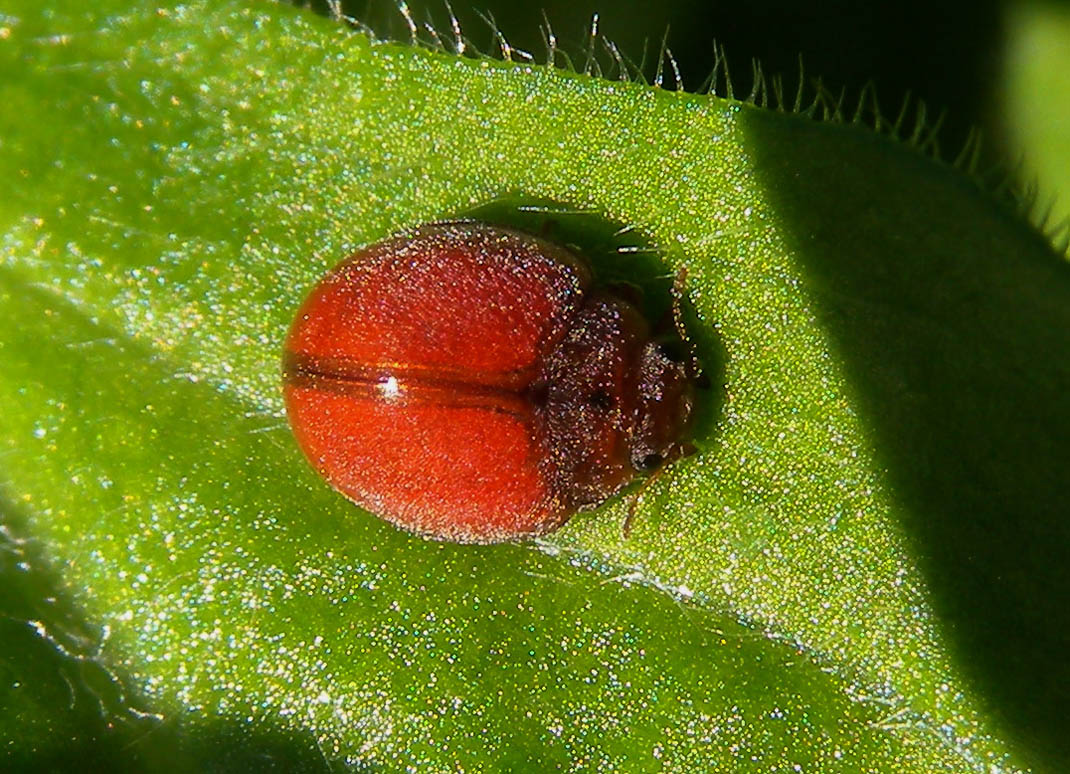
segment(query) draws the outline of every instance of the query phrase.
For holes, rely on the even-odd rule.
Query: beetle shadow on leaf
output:
[[[596,285],[606,286],[639,308],[651,325],[654,339],[664,338],[674,357],[682,359],[691,355],[673,343],[680,341],[673,324],[673,287],[678,271],[666,262],[666,252],[631,226],[611,221],[598,213],[551,200],[509,194],[460,213],[459,217],[476,219],[523,231],[566,246],[587,260],[594,272]],[[681,309],[689,347],[693,349],[701,370],[695,402],[692,435],[700,448],[711,443],[723,407],[726,352],[716,332],[699,320],[689,302],[685,275]]]
[[[798,120],[790,146],[776,139],[786,130],[755,110],[745,117],[766,193],[790,228],[802,280],[854,394],[865,426],[875,432],[875,453],[905,517],[915,559],[926,576],[941,633],[992,714],[1012,730],[1019,750],[1036,765],[1064,771],[1070,766],[1070,737],[1065,733],[1070,707],[1070,604],[1070,476],[1066,468],[1070,447],[1070,266],[1008,209],[977,189],[973,182],[906,148],[894,152],[873,146],[893,141],[848,127]],[[835,141],[842,143],[842,154],[828,154]]]

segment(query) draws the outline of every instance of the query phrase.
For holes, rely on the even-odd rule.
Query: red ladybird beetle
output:
[[[668,356],[651,337],[650,326],[635,306],[607,290],[594,288],[588,265],[570,250],[527,233],[472,221],[432,223],[361,250],[331,270],[304,301],[286,341],[283,373],[287,412],[301,450],[332,486],[360,506],[405,529],[430,538],[468,543],[493,543],[544,534],[561,526],[578,510],[598,505],[642,473],[649,473],[684,453],[692,415],[694,372]]]

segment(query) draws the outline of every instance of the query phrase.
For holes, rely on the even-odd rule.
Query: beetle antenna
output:
[[[697,453],[698,449],[692,442],[683,442],[674,445],[661,464],[646,477],[629,497],[628,511],[622,524],[622,535],[625,540],[630,537],[631,529],[640,499],[649,487],[662,477],[672,463],[681,458],[690,456]]]
[[[630,538],[632,521],[633,522],[638,501],[638,491],[631,498],[628,509],[621,527],[622,538],[626,540]],[[644,481],[641,487],[645,486],[646,482]]]
[[[688,271],[686,266],[681,265],[677,270],[672,287],[672,313],[674,325],[679,336],[686,346],[689,355],[688,376],[692,378],[696,378],[703,374],[695,346],[685,327],[683,316],[683,303],[686,297],[686,283]]]
[[[645,478],[631,495],[626,516],[622,524],[622,536],[626,539],[630,538],[631,528],[641,497],[650,486],[653,483],[658,479],[665,470],[665,466],[663,465],[653,471]]]

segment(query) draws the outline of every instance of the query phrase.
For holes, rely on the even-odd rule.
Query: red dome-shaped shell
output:
[[[406,529],[434,538],[462,542],[496,542],[545,533],[563,524],[577,509],[604,501],[641,471],[677,454],[691,416],[690,376],[649,341],[649,327],[635,307],[606,292],[594,290],[588,266],[567,249],[518,231],[464,221],[433,224],[366,248],[335,267],[305,300],[287,339],[284,358],[284,389],[288,415],[301,449],[330,484],[359,505]]]

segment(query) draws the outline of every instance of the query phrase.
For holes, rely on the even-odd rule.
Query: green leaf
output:
[[[0,206],[0,490],[14,556],[3,583],[60,595],[92,637],[67,638],[65,617],[14,604],[9,618],[70,664],[91,664],[120,714],[155,712],[180,738],[148,733],[132,748],[161,768],[247,768],[258,756],[285,769],[345,765],[361,770],[838,771],[1059,771],[1070,758],[1062,727],[1067,701],[1066,459],[1070,442],[1070,275],[1045,242],[957,172],[886,136],[737,103],[564,72],[384,45],[290,6],[195,2],[170,7],[19,2],[0,19],[0,136],[6,193]],[[303,293],[349,250],[420,222],[473,213],[520,222],[536,217],[592,249],[606,274],[645,279],[686,266],[696,346],[719,385],[705,398],[695,454],[644,491],[630,538],[621,533],[626,500],[580,515],[544,542],[484,547],[435,544],[398,532],[332,494],[301,459],[284,421],[278,383],[280,343]],[[49,698],[23,703],[9,690],[4,705],[62,734],[77,734],[81,721]],[[22,738],[9,711],[0,725],[5,748],[28,761],[48,743],[46,732]]]

